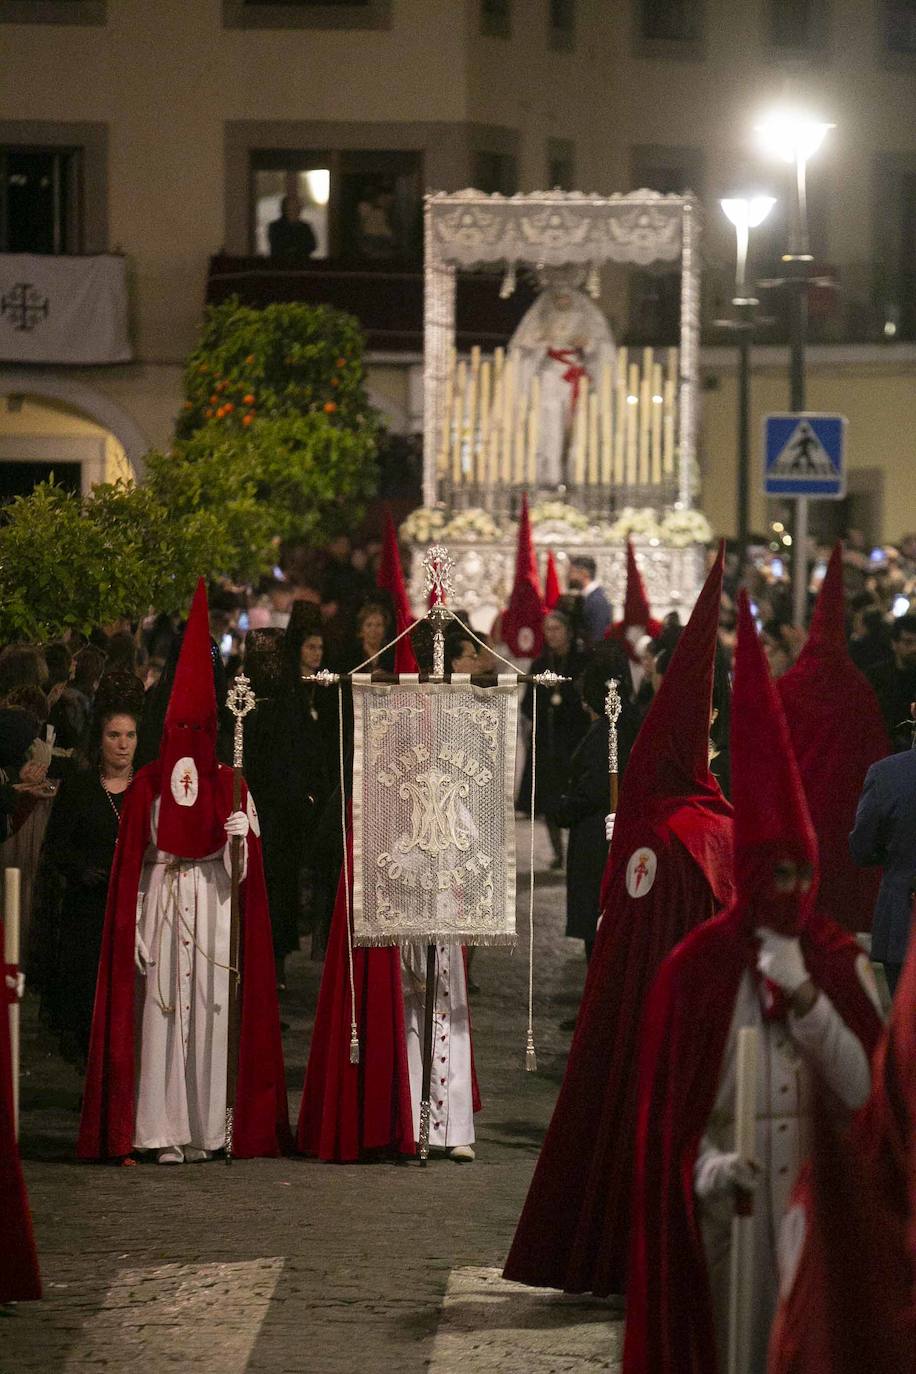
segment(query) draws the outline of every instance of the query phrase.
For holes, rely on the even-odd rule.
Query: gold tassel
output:
[[[354,1026],[351,1033],[351,1037],[349,1055],[350,1064],[357,1065],[360,1061],[360,1050],[358,1036]]]
[[[537,1060],[532,1031],[529,1029],[527,1036],[527,1040],[525,1056],[525,1068],[526,1072],[537,1072],[538,1069]]]

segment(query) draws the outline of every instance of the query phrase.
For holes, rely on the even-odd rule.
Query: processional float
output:
[[[426,989],[418,1157],[424,1165],[429,1152],[431,1074],[438,943],[516,947],[516,843],[514,807],[518,690],[528,682],[550,687],[567,680],[550,671],[530,676],[503,659],[509,671],[495,675],[463,675],[445,671],[445,629],[455,621],[470,638],[478,638],[451,610],[453,562],[446,547],[435,544],[424,557],[425,588],[431,604],[392,644],[425,619],[432,628],[432,672],[400,675],[379,671],[338,674],[323,670],[303,680],[338,689],[342,722],[345,684],[351,688],[353,704],[352,873],[349,866],[345,806],[342,814],[351,1011],[350,1064],[359,1064],[360,1043],[355,1011],[352,963],[353,947],[425,947]],[[534,868],[534,802],[533,779],[530,811],[528,899],[529,984],[525,1069],[537,1069],[532,1016]],[[339,765],[342,795],[346,796],[343,728],[341,724]]]
[[[625,540],[631,534],[652,604],[659,613],[690,610],[703,578],[702,543],[709,533],[696,509],[700,318],[699,205],[692,195],[664,195],[648,190],[609,195],[556,191],[506,196],[467,191],[430,193],[425,200],[424,411],[423,506],[402,527],[415,552],[410,592],[415,608],[423,603],[420,556],[432,538],[446,539],[464,586],[462,603],[482,629],[506,603],[511,585],[516,519],[524,492],[532,505],[535,544],[552,546],[560,562],[577,554],[593,557],[613,602],[622,600],[625,583]],[[598,308],[602,270],[612,264],[642,271],[680,271],[680,325],[677,341],[662,349],[615,347],[606,318]],[[461,358],[456,351],[457,272],[483,268],[503,271],[502,296],[511,294],[519,272],[535,276],[542,291],[505,349],[473,347]]]

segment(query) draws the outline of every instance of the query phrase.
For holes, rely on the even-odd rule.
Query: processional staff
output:
[[[225,1137],[225,1156],[227,1164],[231,1164],[233,1151],[234,1115],[237,1088],[241,1022],[241,933],[240,910],[241,858],[241,836],[234,835],[230,847],[231,870],[229,977]],[[256,706],[256,699],[246,675],[241,672],[235,679],[227,695],[226,705],[235,718],[233,757],[233,811],[240,810],[244,740],[244,719]]]
[[[619,792],[619,767],[617,722],[621,713],[622,705],[616,680],[610,679],[605,702],[605,713],[609,721],[609,736],[608,743],[610,790],[610,810],[612,815],[616,815]]]

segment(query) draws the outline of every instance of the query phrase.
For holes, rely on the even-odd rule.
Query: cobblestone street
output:
[[[0,1317],[0,1374],[181,1369],[206,1374],[354,1374],[358,1371],[530,1374],[617,1367],[620,1312],[610,1305],[506,1285],[499,1276],[563,1071],[569,1036],[558,1024],[573,1015],[585,969],[580,943],[565,940],[562,875],[538,876],[535,1028],[540,1072],[524,1073],[526,954],[484,949],[476,954],[473,973],[481,992],[472,998],[476,1056],[485,1110],[477,1117],[477,1162],[470,1168],[439,1159],[423,1172],[414,1164],[339,1167],[294,1159],[132,1170],[79,1165],[73,1160],[80,1082],[48,1048],[30,1002],[25,1013],[22,1143],[45,1285],[45,1302],[8,1309]],[[321,968],[303,953],[289,961],[289,988],[281,1005],[292,1117],[298,1105]],[[520,881],[519,913],[527,909],[527,886]],[[527,835],[521,827],[519,850],[527,852]],[[520,914],[521,947],[528,942]]]

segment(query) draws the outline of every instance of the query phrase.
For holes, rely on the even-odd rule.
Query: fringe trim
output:
[[[366,935],[354,932],[353,941],[355,947],[366,948],[398,947],[406,948],[415,943],[427,944],[454,943],[470,947],[489,947],[515,949],[518,943],[518,935],[513,933],[483,934],[471,931],[448,931],[430,932],[419,931],[412,933],[403,932],[396,935]]]

